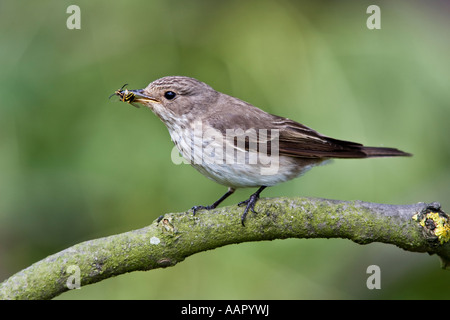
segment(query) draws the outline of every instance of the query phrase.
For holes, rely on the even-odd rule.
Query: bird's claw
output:
[[[253,201],[250,199],[243,201],[242,201],[237,204],[241,207],[245,205],[246,206],[246,210],[245,211],[251,210],[253,213],[257,213],[254,208],[256,203],[257,199],[253,200]]]
[[[195,206],[190,209],[193,211],[193,215],[195,215],[198,210],[202,210],[204,209],[209,210],[213,209],[213,206],[205,206],[199,205],[201,206]]]
[[[242,201],[238,203],[238,206],[241,206],[246,205],[246,207],[243,214],[241,218],[241,222],[243,226],[245,226],[244,221],[249,210],[250,210],[254,213],[258,213],[255,210],[255,205],[258,199],[259,199],[259,195],[257,194],[252,194],[248,200]]]

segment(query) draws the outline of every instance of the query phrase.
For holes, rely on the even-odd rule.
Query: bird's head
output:
[[[193,78],[181,76],[168,76],[156,80],[150,83],[146,88],[137,90],[128,90],[121,88],[114,93],[122,99],[120,100],[134,105],[139,104],[149,107],[163,122],[171,121],[178,118],[186,117],[194,119],[207,111],[208,107],[216,101],[219,93],[206,84]]]

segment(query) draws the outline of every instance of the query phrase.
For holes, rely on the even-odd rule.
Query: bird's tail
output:
[[[405,152],[402,151],[395,148],[375,147],[369,147],[363,146],[361,149],[362,152],[366,154],[366,157],[383,157],[404,156],[412,156],[412,154]]]

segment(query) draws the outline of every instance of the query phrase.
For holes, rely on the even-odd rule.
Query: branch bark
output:
[[[441,209],[439,203],[426,204],[420,203],[409,205],[393,205],[370,203],[359,201],[345,201],[304,198],[274,198],[259,200],[256,206],[257,215],[251,213],[247,218],[245,227],[241,226],[240,217],[243,208],[231,206],[208,211],[200,211],[194,216],[190,212],[165,214],[145,228],[80,243],[44,259],[10,277],[0,284],[0,299],[50,299],[66,291],[76,283],[77,270],[81,286],[98,282],[102,280],[128,272],[173,266],[193,254],[230,244],[254,241],[295,238],[346,238],[360,244],[375,242],[389,243],[409,251],[436,254],[441,258],[443,268],[450,269],[450,218]]]

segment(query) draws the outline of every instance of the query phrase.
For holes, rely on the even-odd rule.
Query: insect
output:
[[[121,101],[126,102],[131,104],[134,100],[135,98],[135,94],[127,89],[124,88],[129,84],[124,84],[121,88],[115,91],[109,98],[110,98],[114,95],[118,95],[119,96]]]
[[[150,97],[143,93],[141,92],[144,90],[129,90],[124,88],[129,84],[124,84],[121,88],[115,91],[109,98],[110,98],[115,95],[119,96],[120,97],[120,101],[126,102],[138,108],[140,107],[138,103],[137,99],[141,99],[157,101],[154,98]]]

